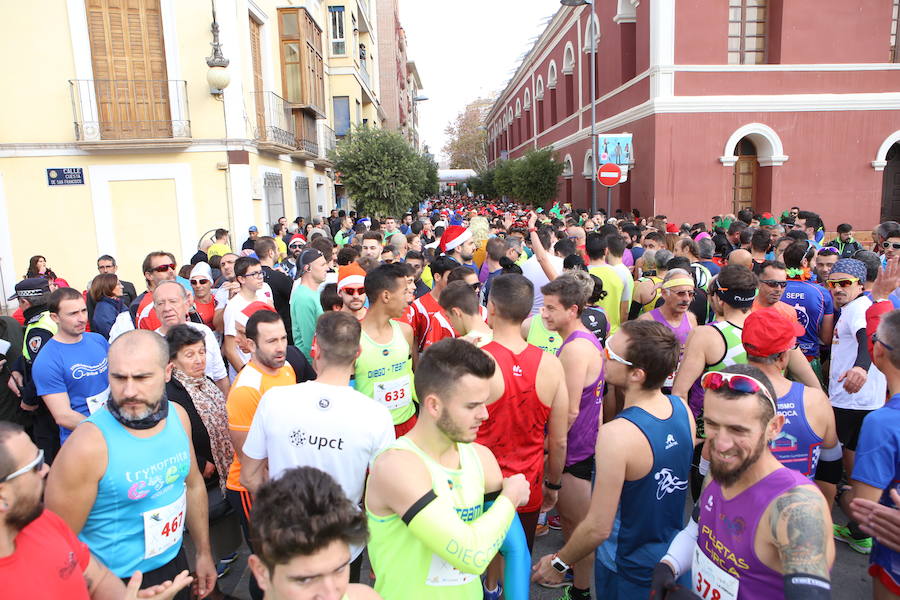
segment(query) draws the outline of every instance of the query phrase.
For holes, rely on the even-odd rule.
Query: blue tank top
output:
[[[801,383],[793,382],[787,394],[777,399],[777,405],[778,413],[784,415],[785,423],[779,435],[770,442],[770,448],[775,457],[785,466],[802,474],[812,479],[816,470],[823,438],[817,435],[810,426],[805,413],[805,407],[803,397],[804,387]]]
[[[136,438],[103,407],[86,420],[100,429],[107,445],[108,465],[99,483],[95,502],[79,536],[116,576],[127,579],[136,569],[145,572],[159,568],[173,559],[180,549],[184,526],[186,493],[185,479],[190,469],[190,450],[187,435],[172,403],[163,430],[150,438]]]
[[[653,464],[648,474],[639,480],[624,482],[619,507],[621,517],[616,558],[617,575],[640,586],[650,586],[653,568],[666,552],[672,540],[684,525],[684,514],[691,462],[694,448],[687,411],[679,398],[669,395],[668,398],[673,412],[668,419],[660,419],[636,406],[627,407],[615,418],[624,418],[638,427],[650,444],[653,456]]]
[[[804,355],[818,357],[820,345],[819,335],[822,319],[825,315],[834,314],[833,300],[829,291],[809,282],[794,280],[789,280],[782,296],[782,301],[795,308],[799,322],[807,331],[797,340]]]

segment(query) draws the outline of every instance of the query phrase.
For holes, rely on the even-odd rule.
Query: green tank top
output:
[[[381,403],[389,409],[395,426],[404,423],[415,414],[415,392],[413,384],[413,375],[409,344],[405,338],[398,323],[392,320],[393,338],[386,344],[378,344],[362,330],[360,343],[362,349],[355,366],[355,389]]]
[[[379,516],[366,510],[370,535],[368,551],[373,570],[376,575],[375,589],[386,600],[426,599],[431,600],[471,600],[482,596],[480,577],[476,575],[461,572],[433,553],[412,533],[399,515]],[[422,451],[406,437],[401,437],[387,448],[413,452],[422,459],[432,478],[432,488],[437,496],[450,498],[460,518],[467,522],[475,521],[483,513],[484,477],[482,466],[476,450],[472,444],[457,443],[460,465],[458,469],[444,467]]]
[[[718,321],[710,324],[722,337],[726,346],[726,350],[723,358],[717,363],[713,365],[707,365],[706,371],[720,371],[729,366],[736,364],[747,364],[747,359],[746,352],[742,343],[742,328],[726,321]]]
[[[556,355],[563,341],[559,334],[548,330],[544,325],[540,314],[537,314],[532,317],[528,332],[527,342],[538,347],[545,352]]]
[[[640,314],[645,314],[655,309],[657,303],[661,296],[661,290],[658,286],[662,283],[662,279],[656,276],[651,276],[647,277],[642,277],[638,280],[639,282],[651,280],[657,287],[653,297],[647,304],[642,305]]]

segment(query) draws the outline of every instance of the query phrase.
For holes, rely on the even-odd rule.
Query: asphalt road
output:
[[[837,554],[832,572],[832,597],[836,600],[850,599],[855,600],[866,600],[872,597],[872,582],[867,572],[868,558],[853,551],[846,545],[836,541]],[[242,600],[249,600],[248,579],[251,575],[246,560],[248,552],[244,545],[240,552],[240,556],[228,574],[220,580],[220,590]],[[536,539],[534,554],[535,559],[547,554],[555,552],[562,544],[561,532],[551,530],[547,535]],[[533,584],[530,597],[536,600],[556,600],[563,593],[558,589],[546,589]],[[838,508],[832,513],[836,523],[845,523],[846,519]],[[367,560],[363,567],[363,582],[369,581],[369,566]]]

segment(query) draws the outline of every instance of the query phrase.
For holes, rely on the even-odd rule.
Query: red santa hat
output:
[[[354,286],[358,287],[363,286],[366,273],[356,261],[349,264],[339,267],[338,275],[337,290],[340,291],[344,288],[350,286]]]
[[[472,235],[470,230],[459,225],[452,225],[446,228],[441,238],[440,243],[440,248],[442,252],[446,253],[454,249],[470,239]]]
[[[258,300],[250,303],[235,315],[235,322],[245,327],[250,317],[256,312],[262,310],[266,310],[276,312],[273,306],[264,302]]]

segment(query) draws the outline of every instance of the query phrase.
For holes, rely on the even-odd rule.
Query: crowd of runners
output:
[[[836,540],[869,557],[875,599],[900,595],[900,315],[900,223],[882,222],[866,244],[855,240],[852,224],[839,224],[831,237],[819,215],[794,207],[777,216],[746,210],[694,224],[631,213],[591,213],[556,204],[548,210],[458,196],[433,198],[402,218],[345,213],[275,225],[269,236],[250,226],[246,241],[218,229],[183,266],[166,248],[145,255],[141,283],[119,280],[115,256],[96,259],[97,273],[83,289],[67,282],[37,255],[15,287],[16,313],[0,321],[0,594],[8,599],[227,598],[216,585],[238,556],[215,549],[222,528],[233,522],[251,551],[248,595],[256,599],[526,599],[532,583],[559,589],[561,599],[597,599],[812,600],[830,597]],[[533,555],[534,539],[559,528],[563,541],[552,555]]]

